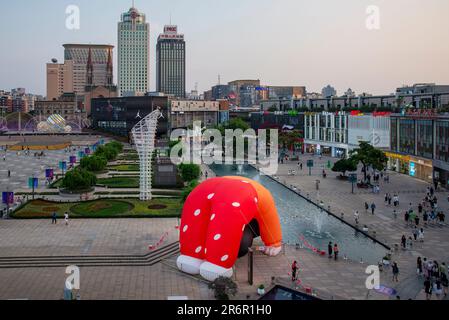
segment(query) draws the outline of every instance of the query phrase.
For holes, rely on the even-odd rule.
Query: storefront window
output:
[[[433,157],[433,124],[432,120],[417,120],[417,134],[419,138],[417,141],[417,155],[427,158],[432,159]]]
[[[393,151],[397,151],[398,139],[397,132],[397,128],[398,120],[393,118],[391,120],[391,150]]]
[[[410,154],[414,154],[415,152],[415,124],[414,120],[403,119],[401,120],[400,121],[400,125],[399,132],[400,130],[399,145],[399,151],[403,153]]]
[[[437,121],[436,124],[436,159],[441,161],[448,162],[449,162],[449,122],[447,121]]]

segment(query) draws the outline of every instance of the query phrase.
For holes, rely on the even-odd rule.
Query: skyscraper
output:
[[[186,61],[184,35],[177,32],[177,26],[173,25],[166,25],[163,34],[159,35],[156,50],[156,66],[157,70],[156,81],[157,83],[156,90],[176,97],[185,97],[186,89],[186,71],[185,59]]]
[[[149,91],[149,55],[150,27],[146,20],[145,14],[139,12],[136,8],[132,7],[128,12],[122,14],[121,20],[118,24],[118,89],[120,95],[142,95]]]

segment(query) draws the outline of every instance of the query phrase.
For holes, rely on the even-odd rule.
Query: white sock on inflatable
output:
[[[231,278],[233,274],[233,268],[227,269],[211,263],[209,262],[205,262],[201,265],[200,270],[200,275],[205,279],[212,282],[216,280],[216,279],[220,277],[224,277]]]
[[[201,265],[205,262],[202,260],[188,256],[182,255],[178,257],[177,261],[177,265],[178,269],[184,272],[189,274],[196,275],[200,274],[200,269]]]

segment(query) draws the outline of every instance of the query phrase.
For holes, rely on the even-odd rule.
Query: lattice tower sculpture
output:
[[[132,137],[138,153],[140,161],[140,200],[147,201],[152,199],[152,157],[155,147],[155,142],[158,120],[163,115],[159,109],[154,111],[139,122],[132,130]]]

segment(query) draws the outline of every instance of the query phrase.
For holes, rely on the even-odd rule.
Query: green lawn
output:
[[[121,165],[111,166],[107,168],[112,171],[125,172],[139,172],[140,170],[140,166],[137,164],[123,164],[125,165]]]
[[[130,152],[132,153],[120,154],[117,158],[117,160],[127,160],[131,161],[135,160],[139,160],[139,157],[137,153],[134,153]]]
[[[69,212],[71,218],[121,218],[125,217],[130,218],[161,217],[180,217],[183,204],[179,198],[161,199],[155,199],[143,202],[136,199],[102,199],[93,201],[72,203],[62,203],[40,200],[30,201],[20,209],[13,214],[13,218],[25,219],[36,218],[46,218],[50,219],[53,212],[57,212],[59,218],[63,217],[65,212]]]
[[[98,179],[97,181],[97,185],[103,185],[109,188],[139,188],[140,184],[139,178],[137,177],[114,177],[112,178],[106,178]]]

